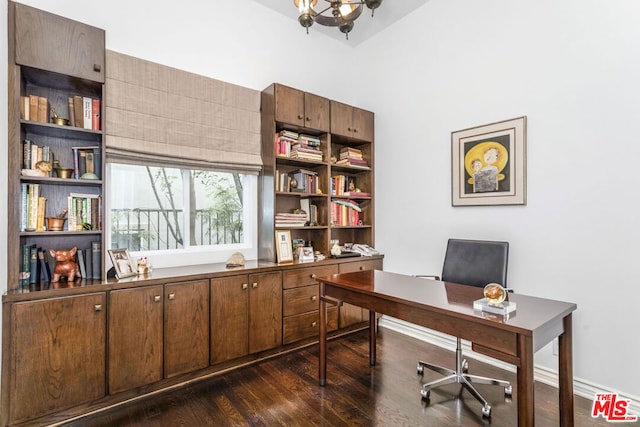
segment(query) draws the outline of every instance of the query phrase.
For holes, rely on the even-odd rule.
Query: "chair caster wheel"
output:
[[[487,404],[482,407],[482,413],[483,417],[488,418],[490,417],[491,413],[491,406]]]
[[[430,394],[430,389],[423,389],[425,388],[421,389],[420,393],[423,400],[429,400]]]
[[[420,364],[418,364],[417,367],[417,374],[422,376],[424,372],[424,367]]]
[[[512,386],[510,385],[506,387],[505,387],[504,391],[505,395],[511,397],[512,395]]]

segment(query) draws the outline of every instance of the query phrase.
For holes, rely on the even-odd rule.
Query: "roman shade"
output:
[[[257,172],[261,169],[260,92],[247,88],[111,51],[107,51],[105,93],[106,118],[105,123],[107,160],[113,162],[197,169]]]

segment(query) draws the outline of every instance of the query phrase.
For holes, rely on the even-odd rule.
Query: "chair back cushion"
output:
[[[507,288],[508,242],[455,239],[449,239],[445,256],[441,280],[479,287],[483,287],[489,283],[497,283]]]

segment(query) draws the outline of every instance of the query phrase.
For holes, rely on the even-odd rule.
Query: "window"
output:
[[[255,259],[257,252],[257,235],[255,231],[257,222],[257,176],[249,174],[110,163],[107,207],[110,234],[108,244],[110,248],[127,248],[135,256],[148,256],[154,267],[164,267],[226,261],[233,252],[241,252],[249,259]]]

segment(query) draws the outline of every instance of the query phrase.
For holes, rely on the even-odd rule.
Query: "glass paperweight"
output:
[[[516,310],[516,302],[511,302],[506,300],[507,296],[507,292],[505,288],[496,283],[488,283],[484,289],[484,298],[474,301],[473,306],[474,310],[479,310],[492,313],[505,315]]]

